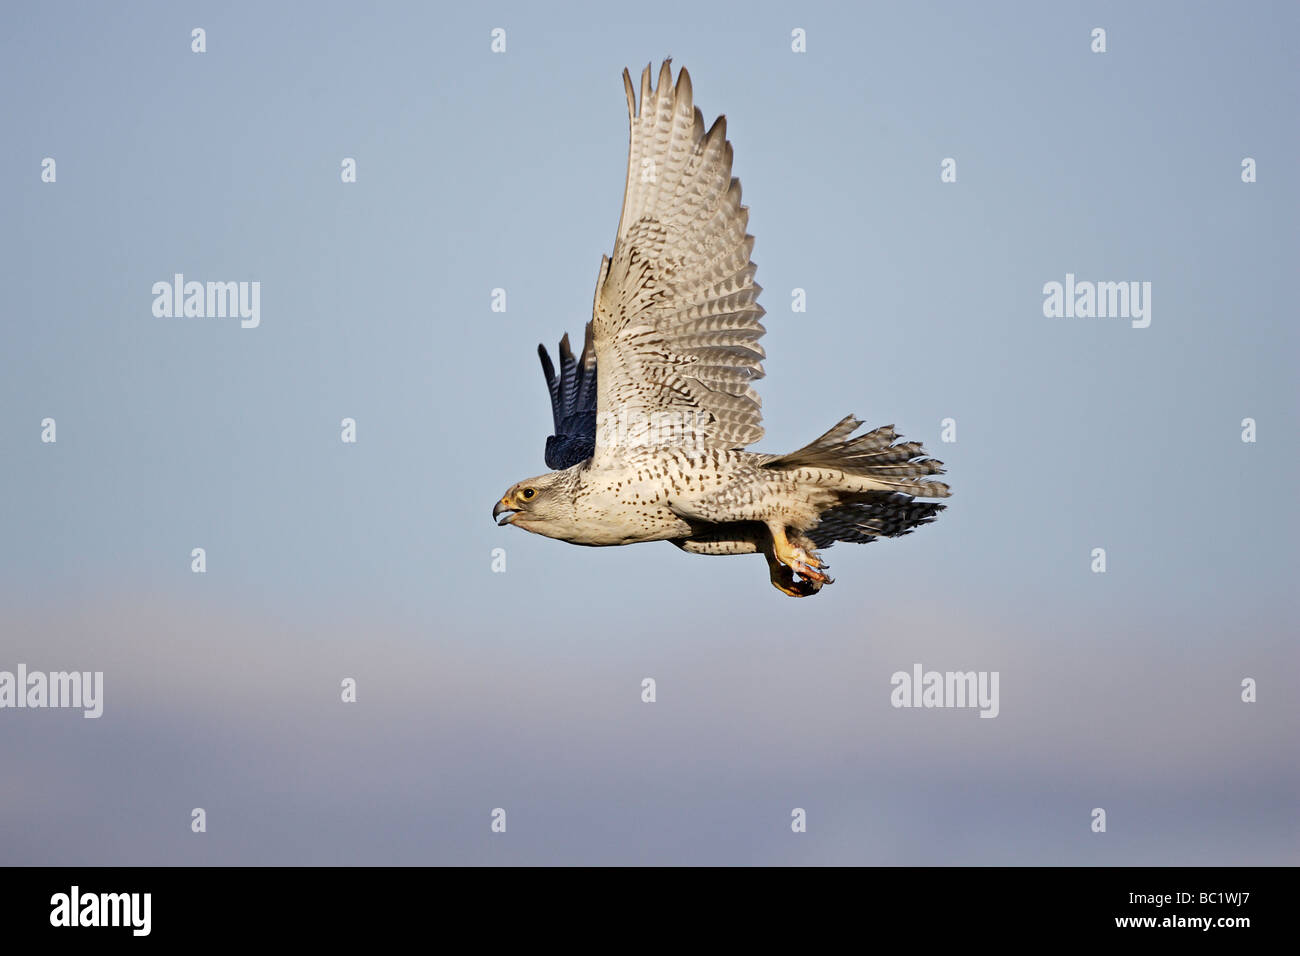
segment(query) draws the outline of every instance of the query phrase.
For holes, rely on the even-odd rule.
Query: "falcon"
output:
[[[602,256],[592,312],[581,351],[575,358],[566,334],[559,344],[558,369],[543,345],[538,350],[550,395],[555,433],[546,440],[545,462],[550,472],[513,484],[492,509],[493,518],[532,533],[580,545],[609,546],[665,540],[694,555],[763,554],[772,584],[788,596],[811,596],[832,582],[819,552],[838,542],[864,543],[908,533],[935,518],[944,505],[915,499],[948,497],[949,486],[929,477],[943,473],[943,463],[927,456],[919,443],[900,441],[892,425],[857,434],[862,422],[850,415],[808,445],[782,456],[745,450],[762,437],[760,398],[753,384],[764,375],[761,317],[750,236],[723,115],[706,129],[685,68],[674,83],[670,61],[664,61],[655,86],[649,65],[642,73],[638,98],[629,73],[623,73],[631,131],[624,200],[612,256]]]

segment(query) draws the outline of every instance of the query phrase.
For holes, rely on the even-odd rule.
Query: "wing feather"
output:
[[[702,113],[695,106],[689,72],[681,69],[674,86],[670,61],[663,62],[655,86],[649,65],[641,74],[639,102],[630,74],[623,72],[631,128],[625,194],[613,256],[603,260],[595,297],[592,323],[596,364],[597,452],[638,442],[689,441],[708,447],[740,448],[762,437],[760,398],[752,383],[763,376],[762,314],[751,255],[754,238],[747,234],[748,210],[741,203],[741,184],[731,176],[733,153],[723,116],[706,129]]]
[[[545,449],[545,460],[548,468],[561,470],[590,458],[594,450],[596,423],[596,406],[597,376],[592,323],[587,323],[583,349],[580,357],[575,359],[566,333],[559,345],[560,367],[557,371],[545,347],[539,344],[538,352],[550,396],[555,433],[547,438]]]

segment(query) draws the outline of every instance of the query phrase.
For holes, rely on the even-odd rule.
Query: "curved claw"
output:
[[[797,579],[792,568],[776,560],[774,556],[768,555],[768,559],[771,581],[774,586],[783,593],[792,597],[802,597],[811,596],[817,593],[825,583],[831,583],[830,579],[821,574],[825,581],[819,581],[809,575]]]
[[[788,559],[785,563],[796,573],[809,580],[814,581],[821,585],[833,583],[832,579],[822,571],[828,566],[824,564],[815,556],[800,547],[795,547],[784,557]]]
[[[811,542],[801,537],[796,539],[799,543],[790,540],[785,526],[775,522],[768,525],[772,544],[770,552],[765,552],[770,566],[772,582],[779,589],[792,596],[805,596],[815,593],[823,586],[834,582],[823,570],[827,567],[814,551],[810,550]],[[800,580],[795,581],[794,574],[799,575]]]

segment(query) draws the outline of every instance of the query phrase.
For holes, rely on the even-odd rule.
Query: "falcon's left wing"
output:
[[[624,73],[631,133],[624,203],[612,257],[603,259],[593,310],[594,344],[600,370],[596,452],[632,445],[686,443],[712,448],[739,448],[758,440],[763,434],[759,396],[752,383],[763,376],[762,317],[750,254],[754,239],[746,233],[748,210],[741,203],[740,183],[731,174],[733,153],[722,116],[708,129],[694,104],[690,76],[683,68],[674,86],[669,62],[664,62],[655,88],[648,66],[641,77],[639,103],[629,75]]]
[[[545,347],[539,344],[538,351],[550,394],[555,433],[547,438],[545,450],[545,465],[553,470],[563,470],[591,457],[594,450],[596,422],[596,355],[594,347],[592,326],[589,321],[586,328],[585,340],[581,357],[575,360],[566,333],[559,345],[560,370],[558,374]]]

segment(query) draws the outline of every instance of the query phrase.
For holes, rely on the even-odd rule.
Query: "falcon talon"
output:
[[[623,76],[631,132],[623,206],[613,250],[600,264],[592,317],[576,357],[566,334],[559,343],[558,367],[544,346],[537,347],[550,398],[554,428],[543,455],[550,472],[513,485],[492,510],[500,524],[580,545],[613,546],[666,539],[688,553],[714,555],[763,554],[773,586],[790,597],[810,597],[832,582],[817,552],[839,542],[862,543],[902,535],[933,521],[945,505],[915,499],[948,497],[949,487],[929,477],[943,473],[943,464],[927,456],[919,443],[901,440],[891,425],[854,436],[863,422],[850,414],[810,444],[783,456],[745,450],[764,435],[756,381],[763,377],[762,315],[740,185],[732,176],[733,151],[723,116],[706,128],[685,68],[675,78],[665,61],[656,82],[648,65],[637,88],[626,70]]]
[[[803,565],[798,565],[793,569],[804,578],[818,583],[822,585],[833,583],[831,579],[826,575],[813,568]]]

